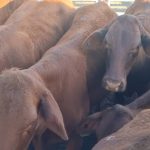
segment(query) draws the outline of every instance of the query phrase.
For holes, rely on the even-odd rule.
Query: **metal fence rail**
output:
[[[86,5],[93,4],[99,1],[100,0],[72,0],[74,4],[76,7],[80,7]]]

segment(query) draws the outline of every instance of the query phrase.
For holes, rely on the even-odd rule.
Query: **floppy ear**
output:
[[[102,47],[104,38],[108,30],[106,27],[95,31],[90,35],[86,38],[82,45],[83,51],[84,49],[87,50],[96,50],[101,48]]]
[[[44,124],[45,122],[47,128],[52,131],[63,139],[66,140],[68,140],[68,138],[65,128],[62,114],[60,109],[58,105],[53,97],[51,93],[47,93],[49,94],[44,95],[40,98],[39,109],[39,115],[40,113],[41,117],[44,121]]]
[[[141,43],[145,52],[149,57],[150,55],[150,35],[146,30],[138,19],[137,20],[140,28],[141,34]]]
[[[142,35],[141,38],[141,42],[144,50],[147,55],[150,56],[150,35]]]
[[[101,120],[102,113],[100,112],[96,113],[95,113],[89,116],[84,120],[83,121],[80,125],[78,129],[77,130],[78,133],[82,136],[89,134],[96,131],[98,126],[99,126],[99,123]]]

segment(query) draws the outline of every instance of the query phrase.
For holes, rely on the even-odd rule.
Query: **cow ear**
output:
[[[66,140],[68,140],[68,138],[65,128],[62,114],[60,109],[57,103],[53,97],[51,93],[47,93],[49,94],[44,95],[40,98],[39,109],[39,113],[47,128],[52,131],[63,139]]]
[[[83,121],[80,125],[78,131],[78,132],[81,136],[87,134],[94,132],[97,130],[97,126],[98,127],[101,120],[102,113],[100,112],[96,113],[95,113],[89,116],[84,120]]]
[[[96,50],[101,48],[103,44],[104,38],[108,30],[107,28],[102,28],[104,29],[97,30],[90,35],[86,38],[82,45],[83,50]]]
[[[143,26],[137,17],[136,18],[137,22],[138,22],[141,34],[141,43],[145,52],[149,57],[150,55],[150,35]]]
[[[144,35],[142,35],[141,38],[141,42],[144,50],[147,55],[150,56],[150,35],[146,34]]]

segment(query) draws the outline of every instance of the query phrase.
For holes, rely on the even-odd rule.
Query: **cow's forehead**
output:
[[[140,35],[141,35],[138,24],[133,21],[132,24],[129,20],[129,23],[127,18],[127,21],[120,22],[122,21],[120,20],[116,20],[110,27],[106,35],[106,40],[109,44],[117,46],[122,45],[120,46],[124,46],[124,48],[128,48],[128,47],[132,48],[136,48],[139,45],[141,37],[140,39]]]
[[[111,31],[111,32],[120,30],[125,31],[128,33],[131,33],[131,31],[134,32],[139,32],[139,26],[137,21],[135,21],[134,17],[133,19],[131,18],[126,17],[125,19],[124,17],[124,21],[121,17],[121,19],[119,18],[115,21],[113,23],[110,27],[109,31]]]

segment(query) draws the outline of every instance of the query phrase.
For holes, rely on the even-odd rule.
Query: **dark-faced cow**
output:
[[[149,26],[150,14],[150,3],[143,1],[143,5],[140,5],[142,9],[141,9],[140,13],[136,14],[127,14],[117,17],[111,24],[107,26],[102,29],[96,31],[88,38],[87,43],[91,49],[96,45],[98,49],[103,42],[105,48],[107,52],[107,56],[106,63],[107,63],[105,75],[103,79],[103,85],[107,90],[115,92],[120,92],[128,90],[128,94],[132,95],[134,92],[138,92],[139,95],[145,92],[149,81],[150,71],[150,61],[149,57],[150,51],[150,34],[149,36],[150,30]],[[128,86],[127,83],[127,78],[128,80]]]

